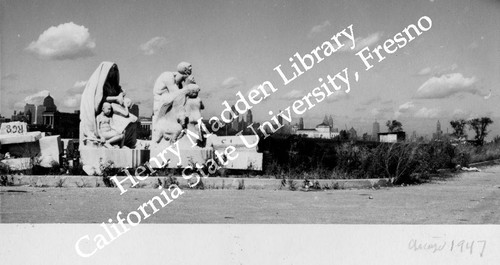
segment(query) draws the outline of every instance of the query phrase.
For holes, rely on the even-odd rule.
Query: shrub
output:
[[[239,179],[238,182],[238,188],[236,189],[240,190],[244,190],[245,188],[244,179]]]
[[[122,171],[121,170],[117,168],[114,168],[114,162],[110,160],[105,163],[101,163],[100,166],[100,168],[102,176],[102,180],[105,186],[108,187],[115,187],[115,185],[113,181],[111,180],[111,176],[116,176],[118,172]]]
[[[11,176],[10,180],[8,176],[0,176],[0,186],[13,186],[14,184],[14,180],[12,176]]]
[[[66,178],[61,178],[63,177],[59,178],[56,182],[56,183],[55,187],[62,188],[64,185],[64,181],[65,183]]]

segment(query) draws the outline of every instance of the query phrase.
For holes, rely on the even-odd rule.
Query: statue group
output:
[[[126,95],[119,83],[120,79],[118,66],[111,62],[102,62],[90,77],[82,94],[80,109],[80,147],[86,148],[131,149],[138,148],[136,137],[136,125],[137,117],[130,113],[132,102]],[[196,83],[192,73],[192,65],[182,61],[178,66],[176,71],[163,73],[157,78],[153,90],[154,97],[152,127],[152,145],[159,145],[171,144],[183,137],[188,129],[192,132],[199,134],[200,146],[203,142],[204,137],[198,123],[201,118],[201,110],[205,109],[199,96],[200,88]]]

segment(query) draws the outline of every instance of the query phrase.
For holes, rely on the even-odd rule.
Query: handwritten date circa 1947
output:
[[[439,240],[439,238],[434,238],[433,242],[420,242],[415,239],[411,239],[408,244],[408,249],[416,251],[428,251],[432,253],[447,251],[457,253],[467,253],[471,255],[477,254],[479,257],[483,257],[486,246],[486,240]]]

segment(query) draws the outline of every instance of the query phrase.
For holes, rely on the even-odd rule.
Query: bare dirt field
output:
[[[321,224],[500,224],[500,165],[481,168],[482,172],[457,173],[454,177],[420,185],[376,189],[315,191],[261,190],[185,190],[183,195],[141,223],[199,223],[304,224],[310,223]],[[20,187],[0,187],[0,223],[98,223],[105,222],[110,218],[116,221],[116,213],[121,210],[125,215],[131,211],[136,211],[138,207],[160,193],[159,189],[131,189],[121,197],[118,188],[38,188],[22,186]]]

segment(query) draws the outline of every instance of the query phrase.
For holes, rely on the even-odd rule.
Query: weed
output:
[[[313,185],[312,188],[318,190],[322,189],[321,188],[321,186],[319,182],[319,181],[316,180]]]
[[[194,185],[192,188],[190,184],[190,188],[194,189],[198,189],[203,190],[205,189],[205,183],[204,185],[203,181],[201,177],[198,182],[195,186]]]
[[[332,183],[332,187],[331,185],[332,189],[337,190],[341,187],[340,186],[338,182]]]
[[[0,179],[0,186],[13,186],[14,184],[14,180],[12,176],[11,175],[10,181],[8,176],[1,176]]]
[[[171,186],[172,185],[180,186],[178,181],[177,178],[172,175],[169,175],[168,177],[164,179],[163,188],[167,188]],[[161,181],[160,182],[161,184]]]
[[[56,182],[55,187],[61,188],[63,187],[66,180],[66,178],[59,178]]]
[[[244,190],[245,188],[244,179],[240,179],[239,181],[238,179],[238,188],[236,189],[240,190]]]
[[[81,180],[81,184],[80,184],[77,182],[74,183],[76,184],[78,188],[82,188],[89,187],[89,185],[82,176]]]
[[[284,188],[286,188],[287,182],[285,176],[283,175],[280,185],[280,189],[279,187],[280,190]]]
[[[135,188],[137,188],[138,189],[146,187],[147,185],[148,184],[144,183],[139,182],[137,185],[133,186],[130,187]]]

